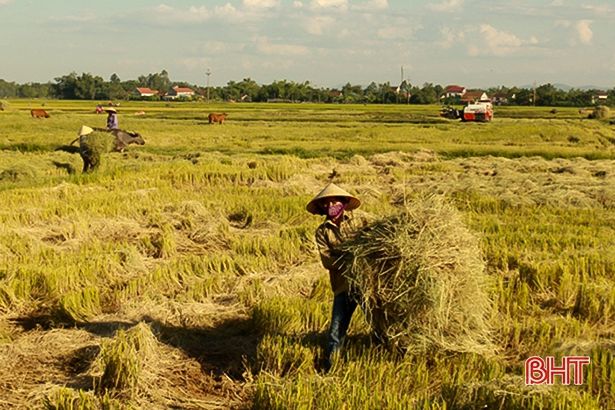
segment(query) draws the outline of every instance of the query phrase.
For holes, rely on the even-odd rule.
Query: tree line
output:
[[[265,102],[269,101],[298,102],[348,103],[429,104],[441,103],[450,104],[460,104],[459,97],[443,98],[445,88],[440,85],[429,83],[418,86],[405,81],[398,85],[372,82],[366,87],[349,83],[340,88],[316,87],[308,81],[300,82],[281,80],[275,81],[270,84],[260,84],[249,78],[238,81],[229,81],[225,86],[205,87],[171,80],[167,71],[163,70],[159,73],[152,73],[140,76],[135,80],[122,81],[117,74],[113,74],[106,82],[102,77],[86,73],[78,74],[74,72],[54,79],[54,82],[17,84],[0,79],[0,98],[43,98],[91,100],[161,99],[173,86],[188,87],[195,91],[195,98],[213,101],[228,101]],[[494,87],[484,90],[490,97],[501,96],[505,104],[516,105],[560,106],[585,106],[598,104],[615,105],[615,88],[607,90],[608,100],[597,100],[598,90],[583,90],[574,88],[564,91],[549,83],[533,88],[507,87]],[[157,96],[141,98],[136,91],[137,87],[146,87],[159,92]]]

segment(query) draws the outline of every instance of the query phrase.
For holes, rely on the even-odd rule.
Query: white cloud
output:
[[[271,8],[276,6],[279,4],[279,0],[243,0],[244,7],[245,6],[249,8]]]
[[[589,20],[579,20],[575,25],[575,29],[579,39],[583,44],[591,44],[593,36],[593,32],[590,27],[591,21]]]
[[[346,39],[352,36],[355,32],[350,30],[347,28],[342,28],[339,30],[337,30],[337,33],[336,37],[340,39]]]
[[[388,0],[368,0],[363,3],[352,7],[354,9],[363,11],[384,10],[389,8]]]
[[[244,11],[238,9],[228,2],[223,5],[217,6],[212,9],[210,9],[205,6],[191,6],[186,9],[181,9],[162,4],[154,8],[154,12],[158,22],[163,24],[184,23],[202,23],[215,18],[237,23],[250,19],[255,19],[260,17],[263,13],[259,13],[258,7],[251,7]],[[250,2],[254,5],[259,4],[261,8],[273,1],[271,0],[244,0]],[[279,1],[275,0],[273,2]]]
[[[593,39],[593,32],[590,26],[592,22],[591,20],[580,20],[576,22],[572,22],[568,20],[559,20],[555,22],[555,27],[561,27],[573,30],[574,38],[569,38],[569,46],[575,46],[580,42],[584,44],[591,44]]]
[[[465,36],[465,32],[461,31],[456,32],[452,28],[444,27],[440,31],[442,38],[437,44],[444,49],[448,49],[454,46],[456,43],[463,42]]]
[[[440,3],[427,4],[427,9],[437,12],[453,12],[461,10],[464,2],[464,0],[446,0]]]
[[[414,29],[407,26],[387,26],[377,30],[377,37],[381,39],[387,40],[400,39],[409,39],[414,34]]]
[[[197,51],[199,54],[214,55],[241,52],[245,49],[245,45],[242,43],[226,42],[211,40],[206,42],[199,46]]]
[[[294,1],[293,3],[293,7],[296,8],[301,8],[303,7],[303,3],[300,1]]]
[[[211,65],[211,61],[209,59],[203,58],[184,58],[179,60],[179,64],[184,67],[190,70],[202,69]]]
[[[299,45],[287,44],[272,44],[267,37],[256,37],[254,40],[257,50],[262,53],[268,55],[280,55],[284,56],[295,55],[293,56],[301,55],[305,55],[309,53],[307,47]]]
[[[172,7],[168,6],[165,4],[159,4],[155,9],[155,11],[159,12],[164,14],[165,13],[169,14],[175,11],[174,10]]]
[[[310,18],[307,18],[303,24],[305,31],[313,35],[322,35],[326,29],[334,25],[335,21],[334,17],[328,16],[315,16]]]
[[[0,0],[0,6],[8,5],[8,4],[12,2],[12,0]]]
[[[277,71],[283,70],[281,71],[287,70],[293,67],[294,63],[291,59],[277,59],[272,61],[259,62],[258,66],[263,69],[268,71],[272,70]]]
[[[313,9],[332,8],[337,8],[341,10],[346,10],[348,5],[348,0],[311,0],[311,6]]]
[[[196,23],[208,20],[211,16],[211,14],[205,6],[195,7],[197,6],[192,6],[186,11],[179,10],[165,4],[161,4],[154,9],[154,10],[158,17],[168,23],[178,22],[187,23]]]
[[[550,4],[550,6],[562,6],[563,4],[563,0],[553,0]]]
[[[238,10],[230,3],[226,3],[225,5],[221,6],[216,6],[214,10],[214,14],[218,17],[224,18],[230,20],[241,20],[246,16]]]
[[[188,11],[188,14],[198,21],[209,18],[210,17],[210,13],[209,12],[205,6],[195,7],[197,6],[191,6]]]
[[[606,16],[604,15],[615,13],[615,9],[611,6],[606,4],[596,5],[587,5],[587,4],[582,6],[583,9],[587,10],[596,14],[597,15],[602,16]]]
[[[89,15],[67,15],[59,17],[55,17],[55,16],[49,18],[50,21],[64,22],[71,23],[82,23],[94,21],[96,18],[96,16],[92,14],[87,14]]]
[[[519,50],[524,43],[521,39],[514,34],[499,30],[488,24],[481,24],[479,32],[479,38],[483,41],[471,43],[468,47],[468,52],[470,56],[485,55],[505,56]]]

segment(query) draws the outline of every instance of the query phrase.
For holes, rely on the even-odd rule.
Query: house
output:
[[[466,88],[462,86],[456,85],[450,85],[446,86],[441,97],[442,99],[447,98],[453,98],[457,97],[461,98],[466,92]]]
[[[505,105],[509,103],[509,97],[506,93],[500,92],[498,92],[492,96],[492,100],[493,104],[498,105]],[[515,99],[514,95],[510,98]]]
[[[485,92],[479,90],[476,90],[472,91],[466,91],[461,98],[461,101],[468,104],[479,102],[490,102],[491,100]]]
[[[165,96],[164,98],[167,99],[190,99],[194,97],[195,93],[191,88],[185,87],[174,86]]]
[[[606,104],[606,103],[608,99],[608,93],[603,91],[598,91],[593,95],[592,96],[592,104]]]
[[[343,93],[340,91],[336,89],[332,89],[330,90],[329,91],[329,97],[334,99],[341,98],[343,97]]]
[[[140,98],[141,97],[150,97],[155,96],[159,94],[159,91],[150,89],[151,88],[143,87],[138,87],[137,86],[136,91]]]
[[[398,98],[402,97],[400,98],[408,99],[410,98],[412,94],[408,91],[407,92],[406,83],[404,80],[401,85],[397,86],[398,87],[392,86],[390,88],[390,92],[397,95]]]

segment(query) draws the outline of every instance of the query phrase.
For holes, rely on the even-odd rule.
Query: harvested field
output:
[[[123,116],[122,125],[140,132],[147,144],[109,155],[96,173],[80,174],[80,156],[53,150],[71,141],[80,124],[102,125],[83,102],[49,101],[54,117],[32,124],[26,101],[15,100],[0,118],[0,408],[201,408],[470,408],[601,409],[614,402],[615,216],[615,130],[606,122],[581,118],[575,110],[558,109],[557,118],[532,118],[509,109],[490,124],[465,124],[438,119],[438,108],[405,106],[223,105],[204,108],[195,103],[127,103],[122,110],[147,111],[148,116]],[[487,319],[495,346],[494,356],[436,349],[428,355],[390,351],[372,343],[367,319],[357,310],[343,354],[329,373],[322,374],[317,365],[330,316],[331,300],[327,273],[320,265],[313,238],[320,219],[306,213],[305,204],[330,178],[363,200],[361,210],[378,219],[397,213],[426,197],[438,195],[454,208],[461,222],[477,240],[489,283],[485,289],[493,305]],[[584,355],[592,358],[583,386],[524,386],[523,361],[532,356]],[[206,112],[229,112],[224,127],[206,127]]]

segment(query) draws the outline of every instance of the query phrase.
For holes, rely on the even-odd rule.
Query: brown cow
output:
[[[51,116],[43,109],[32,109],[31,112],[31,116],[34,118],[48,118]]]
[[[209,123],[210,124],[212,124],[216,122],[220,124],[220,125],[223,124],[223,123],[227,117],[227,114],[225,113],[220,113],[222,114],[216,113],[210,113],[208,117]]]

